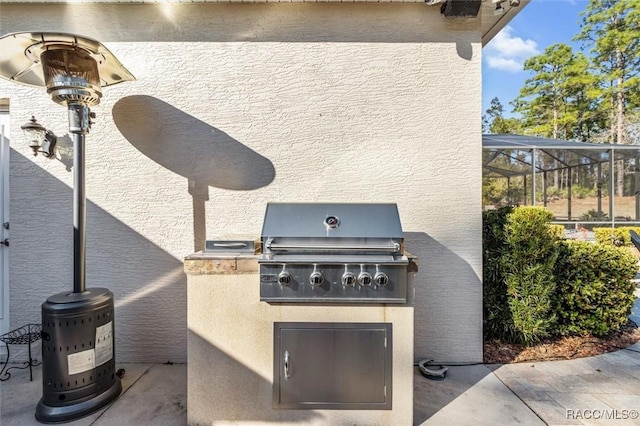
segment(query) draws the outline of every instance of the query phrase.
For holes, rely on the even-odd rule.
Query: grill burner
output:
[[[407,303],[407,267],[409,262],[403,251],[403,235],[396,204],[356,204],[268,203],[261,236],[262,253],[258,261],[260,268],[260,300],[271,302]]]

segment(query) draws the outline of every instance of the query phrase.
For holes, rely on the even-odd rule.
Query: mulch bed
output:
[[[632,345],[640,340],[640,328],[630,320],[621,330],[605,336],[577,336],[546,339],[535,345],[529,346],[507,343],[497,340],[489,340],[484,343],[484,363],[491,363],[502,364],[537,361],[565,360],[592,356],[623,349]]]

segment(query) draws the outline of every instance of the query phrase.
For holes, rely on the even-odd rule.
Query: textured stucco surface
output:
[[[259,301],[259,287],[245,281],[258,281],[258,274],[218,274],[188,276],[188,286],[188,423],[201,425],[222,424],[263,424],[271,422],[282,424],[357,425],[411,425],[413,413],[413,309],[412,305],[363,306],[353,307],[322,305],[294,305],[268,304]],[[392,410],[272,410],[272,384],[274,380],[274,353],[273,322],[352,322],[392,324]],[[229,302],[214,309],[209,308],[207,300],[224,299]],[[303,361],[292,355],[292,368]]]
[[[98,115],[87,139],[87,286],[110,288],[115,295],[117,351],[119,362],[186,361],[186,279],[182,267],[183,257],[202,248],[204,239],[236,234],[259,236],[267,201],[397,202],[407,239],[407,249],[418,258],[420,269],[416,277],[415,356],[450,362],[481,360],[481,59],[479,20],[443,18],[436,8],[409,4],[336,4],[32,5],[2,4],[1,33],[38,29],[79,33],[103,41],[138,80],[105,89],[102,103],[92,110]],[[11,316],[13,326],[39,318],[40,304],[50,295],[72,288],[72,175],[64,161],[33,157],[22,140],[14,140],[11,155]],[[53,104],[44,91],[1,81],[0,96],[11,99],[11,134],[20,135],[20,125],[32,115],[60,136],[60,146],[69,145],[66,108]],[[210,300],[212,309],[226,301]]]

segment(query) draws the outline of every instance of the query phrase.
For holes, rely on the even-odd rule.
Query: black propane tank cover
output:
[[[91,288],[81,293],[67,292],[55,294],[42,304],[42,333],[48,339],[42,339],[43,379],[43,396],[37,406],[35,415],[37,420],[44,423],[53,423],[71,421],[85,416],[101,408],[119,396],[122,388],[120,378],[116,375],[114,329],[114,303],[113,294],[106,288]]]

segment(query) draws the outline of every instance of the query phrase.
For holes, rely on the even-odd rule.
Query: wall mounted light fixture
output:
[[[39,123],[37,121],[33,115],[30,121],[21,126],[24,133],[25,137],[29,143],[29,146],[33,151],[35,157],[40,153],[47,158],[54,159],[54,151],[57,141],[57,136],[51,131],[47,129]]]

